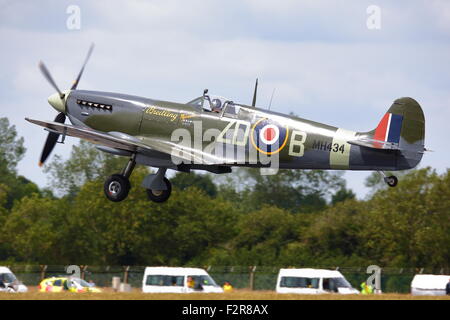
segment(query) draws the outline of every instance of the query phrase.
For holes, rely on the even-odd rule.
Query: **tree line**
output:
[[[369,176],[366,183],[373,191],[363,200],[358,200],[352,190],[348,189],[341,173],[333,171],[309,170],[280,170],[277,175],[261,175],[258,169],[239,169],[228,175],[216,175],[193,173],[177,173],[172,177],[173,193],[169,201],[162,204],[150,203],[140,183],[150,169],[138,166],[130,178],[132,189],[128,198],[120,203],[109,202],[103,194],[103,181],[109,175],[121,171],[127,159],[112,156],[101,152],[88,143],[82,142],[73,147],[71,155],[66,161],[56,155],[45,168],[49,181],[48,188],[42,188],[17,173],[17,164],[25,155],[24,141],[6,118],[0,118],[0,254],[1,263],[116,265],[166,265],[181,266],[222,265],[303,266],[318,267],[379,265],[385,267],[450,267],[450,171],[439,174],[431,168],[412,170],[403,175],[397,187],[388,189],[376,174]]]

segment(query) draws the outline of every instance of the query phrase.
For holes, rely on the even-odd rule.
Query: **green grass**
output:
[[[282,294],[278,294],[272,291],[260,291],[238,290],[228,293],[221,294],[215,293],[168,294],[170,293],[154,294],[141,293],[139,289],[135,289],[131,292],[127,293],[117,293],[107,289],[102,293],[42,293],[33,288],[27,293],[0,293],[0,300],[450,300],[450,296],[413,296],[409,294],[395,294],[365,295],[342,295],[334,294],[312,295]]]

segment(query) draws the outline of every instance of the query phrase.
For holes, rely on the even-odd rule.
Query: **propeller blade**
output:
[[[49,132],[48,136],[43,149],[39,163],[39,166],[42,167],[44,163],[52,151],[54,147],[55,146],[59,136],[59,134],[53,132]],[[56,117],[54,121],[60,123],[64,123],[66,118],[65,114],[63,113],[59,113]]]
[[[47,80],[53,87],[58,93],[60,95],[61,99],[65,96],[64,95],[60,90],[53,79],[50,73],[43,62],[41,60],[39,63],[39,67],[42,73]]]
[[[71,90],[75,90],[76,89],[80,79],[83,73],[85,67],[87,63],[94,48],[94,43],[92,43],[89,49],[88,53],[81,69],[76,79],[73,83]]]
[[[258,82],[258,77],[256,80],[254,92],[252,104],[253,107],[255,107],[256,103],[257,92]]]

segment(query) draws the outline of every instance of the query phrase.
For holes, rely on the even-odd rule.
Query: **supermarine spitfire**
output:
[[[285,169],[378,170],[391,188],[397,185],[398,179],[394,176],[387,177],[383,172],[414,168],[420,161],[424,152],[425,121],[423,112],[419,104],[412,98],[401,98],[396,100],[382,117],[375,129],[367,132],[356,132],[255,107],[257,83],[254,92],[252,105],[244,105],[225,98],[208,95],[208,90],[204,90],[203,95],[186,103],[169,102],[117,93],[77,90],[77,86],[93,49],[91,45],[85,61],[70,90],[61,91],[42,62],[39,67],[45,77],[57,92],[48,98],[49,104],[59,112],[54,122],[25,119],[50,131],[40,159],[40,166],[44,163],[60,137],[62,143],[67,135],[91,141],[101,151],[130,158],[122,172],[114,174],[105,181],[104,192],[109,200],[118,202],[126,199],[131,187],[129,179],[136,164],[158,168],[157,173],[148,175],[141,184],[147,191],[149,199],[155,202],[164,202],[171,196],[171,183],[165,176],[167,168],[188,173],[192,170],[204,170],[215,173],[229,173],[234,166]],[[65,124],[66,116],[72,124]]]

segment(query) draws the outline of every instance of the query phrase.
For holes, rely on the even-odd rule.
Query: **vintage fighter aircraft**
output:
[[[420,161],[424,152],[425,121],[423,112],[419,104],[412,98],[401,98],[394,101],[374,130],[363,132],[356,132],[255,107],[257,86],[256,82],[252,106],[237,103],[225,98],[211,96],[206,89],[201,96],[187,103],[178,103],[145,98],[117,93],[77,90],[77,86],[93,49],[92,45],[81,69],[70,90],[61,91],[42,62],[39,67],[45,77],[57,92],[48,98],[49,104],[59,112],[54,121],[26,120],[43,127],[49,132],[40,160],[40,166],[45,162],[60,137],[63,143],[66,136],[78,137],[96,144],[99,150],[116,155],[129,157],[128,163],[121,173],[114,174],[107,179],[104,185],[104,193],[109,200],[118,202],[126,198],[131,188],[129,178],[136,164],[158,168],[157,173],[147,176],[141,185],[146,188],[149,199],[155,202],[165,202],[171,194],[171,184],[165,176],[167,168],[185,172],[192,170],[204,170],[215,173],[230,173],[233,166],[261,167],[276,167],[282,169],[374,170],[383,174],[385,183],[394,188],[399,180],[394,176],[387,177],[383,172],[414,168]],[[64,124],[67,116],[72,124]]]

